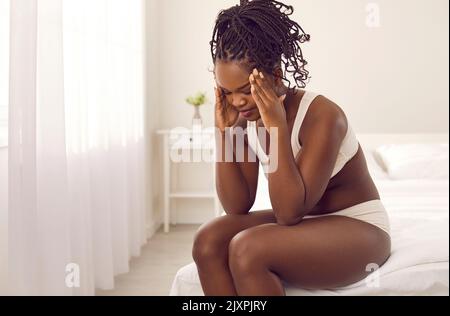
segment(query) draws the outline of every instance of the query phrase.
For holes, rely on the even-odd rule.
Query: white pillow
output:
[[[372,177],[374,180],[378,180],[389,179],[388,175],[382,167],[377,162],[374,156],[374,149],[364,145],[365,144],[360,144],[364,154],[369,172]]]
[[[374,152],[374,156],[376,160],[387,173],[390,178],[395,180],[410,179],[449,179],[449,151],[448,144],[386,144],[376,148]]]

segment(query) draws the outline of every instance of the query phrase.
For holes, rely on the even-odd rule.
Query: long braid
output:
[[[307,62],[303,56],[300,44],[310,40],[310,35],[306,34],[300,25],[288,17],[294,13],[293,7],[274,0],[241,0],[240,4],[219,12],[215,25],[212,38],[210,42],[212,59],[214,63],[218,60],[235,61],[245,62],[249,69],[256,67],[270,73],[279,65],[283,64],[286,73],[292,73],[297,86],[304,88],[306,85],[305,81],[309,78],[309,73],[305,68]],[[290,88],[291,82],[283,74],[280,78],[288,82]]]

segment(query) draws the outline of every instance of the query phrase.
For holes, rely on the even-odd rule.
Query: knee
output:
[[[228,258],[228,262],[230,269],[233,274],[246,274],[254,270],[259,266],[263,264],[263,259],[264,246],[258,238],[250,231],[242,231],[232,238],[229,244],[228,252],[229,254]]]
[[[224,243],[220,226],[221,221],[220,218],[216,218],[216,219],[204,224],[200,227],[195,235],[192,250],[192,256],[197,265],[208,264],[212,260],[216,260],[226,255],[227,247]]]

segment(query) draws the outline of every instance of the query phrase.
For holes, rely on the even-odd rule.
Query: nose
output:
[[[247,103],[245,99],[241,97],[233,97],[232,100],[231,104],[236,108],[240,108],[245,106]]]

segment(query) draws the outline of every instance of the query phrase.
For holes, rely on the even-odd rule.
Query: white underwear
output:
[[[389,218],[386,210],[381,200],[377,199],[360,203],[336,212],[332,213],[317,215],[308,215],[303,218],[313,218],[325,216],[344,216],[354,218],[361,221],[366,222],[375,226],[381,229],[390,235],[390,227]]]

